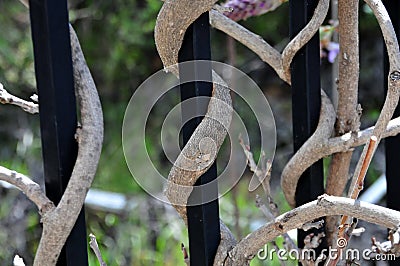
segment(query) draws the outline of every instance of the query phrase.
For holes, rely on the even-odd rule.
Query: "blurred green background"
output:
[[[157,14],[162,4],[161,0],[118,0],[112,1],[70,0],[70,20],[76,30],[88,63],[97,85],[103,107],[105,122],[105,139],[99,166],[93,187],[102,190],[122,193],[132,205],[125,210],[117,213],[86,207],[88,230],[96,235],[102,251],[108,265],[184,265],[180,244],[189,245],[184,225],[179,219],[172,208],[150,197],[135,183],[126,165],[121,145],[121,129],[125,109],[133,92],[148,76],[163,68],[154,44],[153,31]],[[212,29],[212,60],[232,63],[256,81],[268,98],[275,116],[278,134],[277,147],[272,176],[273,193],[282,212],[289,209],[279,188],[279,174],[292,153],[290,88],[282,82],[270,68],[245,47],[230,40],[222,33]],[[28,10],[16,0],[1,0],[0,5],[0,81],[9,92],[28,100],[36,90]],[[13,106],[0,105],[0,164],[33,177],[38,183],[43,183],[43,176],[38,115],[30,115]],[[33,205],[19,191],[0,188],[0,265],[10,265],[14,255],[19,253],[30,266],[40,237],[39,215]],[[361,7],[361,67],[360,100],[364,109],[363,126],[370,125],[379,113],[378,108],[383,103],[382,78],[382,47],[380,34],[375,20],[366,7]],[[266,221],[255,205],[255,195],[261,191],[249,193],[247,189],[250,173],[247,171],[239,184],[220,200],[221,217],[238,237],[242,237]],[[288,41],[288,4],[286,3],[275,11],[256,18],[251,18],[241,23],[281,50]],[[145,144],[160,171],[167,173],[170,166],[166,161],[160,143],[159,131],[164,115],[180,100],[176,93],[157,106],[148,125],[149,131]],[[321,62],[324,80],[323,88],[330,92],[332,85],[332,66],[324,58]],[[250,120],[251,147],[257,159],[260,153],[258,134],[255,124]],[[382,173],[383,165],[378,162],[370,172],[369,183]],[[279,262],[261,262],[255,258],[251,265],[279,265]],[[91,265],[97,265],[94,255],[89,251]]]

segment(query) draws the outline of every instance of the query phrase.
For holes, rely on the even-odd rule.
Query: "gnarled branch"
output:
[[[321,109],[319,121],[316,131],[313,134],[296,153],[286,165],[282,173],[281,180],[281,185],[285,196],[290,206],[295,207],[295,194],[298,181],[302,173],[321,157],[320,157],[328,138],[331,136],[335,119],[335,111],[328,97],[323,92],[321,100]]]
[[[269,242],[278,236],[293,229],[300,228],[304,223],[324,216],[328,216],[344,214],[375,224],[395,230],[400,222],[400,212],[372,204],[341,197],[322,195],[318,199],[303,205],[277,217],[274,221],[268,223],[259,228],[248,235],[237,244],[230,253],[226,265],[248,265],[249,261],[256,255],[258,251],[264,244]],[[378,219],[375,217],[381,217]]]
[[[72,27],[70,27],[70,32],[75,85],[78,101],[80,108],[82,127],[78,132],[78,156],[70,179],[66,189],[57,207],[47,216],[42,219],[43,225],[43,230],[41,238],[34,262],[34,266],[46,266],[54,265],[68,236],[72,229],[83,205],[88,190],[93,180],[96,170],[101,151],[103,136],[103,119],[100,101],[97,92],[96,87],[86,63],[76,35]]]
[[[290,66],[293,59],[296,53],[318,32],[319,28],[322,24],[328,12],[330,0],[320,0],[316,8],[312,17],[308,23],[296,36],[296,37],[291,40],[282,53],[282,63],[285,80],[290,80],[291,75],[290,74]]]

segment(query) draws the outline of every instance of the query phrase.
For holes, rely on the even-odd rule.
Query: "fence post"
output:
[[[400,149],[400,136],[398,136],[385,138],[384,142],[385,142],[386,171],[387,191],[386,197],[387,203],[387,207],[396,210],[400,210],[400,198],[396,189],[400,187],[400,171],[399,173],[400,157],[398,156]],[[385,5],[391,19],[398,39],[399,39],[400,29],[400,19],[398,15],[400,11],[400,5],[399,1],[387,0],[382,1]],[[385,95],[386,95],[388,82],[387,78],[389,73],[389,64],[386,47],[384,44],[384,85]],[[395,261],[389,261],[389,265],[394,266],[400,265],[400,261],[397,257]],[[398,105],[393,116],[398,118],[400,115],[400,108]]]
[[[77,156],[77,143],[74,137],[77,125],[76,103],[74,91],[73,74],[68,18],[67,0],[52,1],[48,0],[30,0],[30,15],[35,62],[35,70],[39,101],[41,135],[46,194],[55,204],[59,202],[68,183]],[[57,265],[82,266],[88,265],[86,234],[84,211],[82,210],[74,227],[60,255]]]
[[[190,266],[204,266],[213,265],[213,263],[220,239],[219,212],[218,199],[205,204],[193,206],[187,206],[188,229],[189,235]],[[211,60],[209,21],[209,15],[207,11],[199,17],[186,31],[183,43],[179,53],[179,62],[195,60]],[[212,93],[212,83],[195,81],[183,83],[186,80],[190,77],[196,77],[199,70],[194,62],[193,67],[179,67],[181,84],[180,87],[182,102],[190,98],[201,96],[211,97]],[[182,118],[184,122],[186,117],[194,117],[189,115],[194,113],[199,116],[190,120],[182,127],[183,143],[185,145],[197,126],[201,121],[207,109],[207,105],[202,101],[196,101],[194,106],[192,101],[190,105],[182,103]],[[195,186],[208,183],[217,177],[217,170],[215,161],[211,168],[197,180]],[[207,69],[208,80],[211,80],[211,61]],[[218,190],[217,185],[212,188],[214,195],[218,196]],[[203,68],[201,71],[202,75],[206,72]],[[189,204],[193,195],[193,193],[189,198]],[[206,192],[201,190],[200,194]],[[196,195],[197,198],[203,195]],[[204,63],[200,64],[204,67]]]
[[[317,126],[320,112],[321,99],[320,92],[321,88],[320,83],[320,63],[319,40],[318,32],[295,56],[291,65],[292,101],[293,135],[294,149],[295,153],[312,134],[315,130]],[[321,159],[303,173],[298,184],[295,197],[297,206],[311,201],[315,199],[324,192],[323,183],[323,164]],[[290,38],[293,39],[298,33],[310,20],[318,2],[317,0],[295,0],[290,2]],[[304,247],[304,237],[312,232],[298,231],[298,243],[299,247]]]

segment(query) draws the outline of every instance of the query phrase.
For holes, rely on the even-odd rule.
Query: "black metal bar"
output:
[[[77,125],[76,102],[74,91],[73,75],[68,18],[67,0],[52,1],[48,0],[30,0],[30,14],[35,63],[35,69],[39,100],[42,147],[46,193],[51,200],[58,204],[67,185],[76,160],[77,150],[77,144],[74,138]],[[84,211],[82,210],[60,256],[57,265],[81,266],[88,265],[86,233]]]
[[[304,48],[300,50],[294,58],[291,67],[292,99],[293,134],[294,150],[296,152],[312,134],[317,127],[320,111],[321,100],[320,93],[321,88],[320,81],[319,34],[316,34]],[[313,200],[324,192],[323,183],[323,168],[322,159],[310,167],[300,178],[296,191],[296,203],[298,206]],[[290,5],[290,37],[294,38],[298,33],[308,22],[311,18],[315,8],[318,4],[318,0],[297,0],[295,1],[289,1]],[[311,233],[298,230],[298,243],[299,247],[304,247],[304,237]]]
[[[385,138],[386,173],[387,189],[386,199],[387,203],[387,207],[396,210],[400,210],[400,198],[396,189],[400,187],[400,170],[399,172],[400,159],[399,155],[400,149],[400,136],[393,137]],[[400,28],[400,19],[398,15],[400,11],[400,2],[391,0],[383,0],[391,19],[398,38],[399,40]],[[384,82],[385,94],[386,96],[388,82],[387,78],[389,73],[389,62],[386,47],[384,50]],[[400,265],[400,260],[396,259],[395,261],[389,261],[389,265],[396,266]],[[398,105],[394,113],[394,117],[400,116],[400,108]]]
[[[190,258],[190,264],[193,266],[202,266],[213,265],[213,263],[220,240],[219,211],[218,200],[217,199],[208,203],[194,206],[187,206]],[[191,25],[185,34],[183,44],[179,53],[179,62],[195,60],[210,60],[211,58],[209,19],[208,13],[204,13]],[[195,100],[195,106],[192,102],[189,104],[182,103],[182,115],[183,121],[194,116],[198,116],[190,120],[184,125],[182,130],[183,136],[183,144],[186,144],[192,134],[206,112],[208,104],[200,100]],[[195,81],[196,82],[187,82],[180,85],[181,97],[182,101],[195,97],[204,96],[211,97],[212,91],[212,83]],[[192,77],[198,77],[200,71],[195,64],[179,68],[181,82],[184,82]],[[215,162],[206,173],[201,176],[195,185],[205,184],[213,180],[218,176]],[[208,75],[208,80],[211,80],[211,62],[206,69],[201,69],[201,73]],[[195,195],[191,194],[189,198],[189,205],[193,196],[198,200],[206,192],[201,190],[199,195]],[[217,186],[210,188],[217,197],[218,191]],[[200,66],[205,67],[204,62]]]

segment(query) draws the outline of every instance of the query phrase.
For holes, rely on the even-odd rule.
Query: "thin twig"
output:
[[[356,182],[353,187],[350,187],[351,195],[350,193],[350,198],[354,200],[358,198],[359,193],[363,190],[364,181],[366,174],[368,168],[372,159],[373,154],[375,149],[376,149],[377,138],[373,135],[370,139],[368,146],[366,155],[363,160],[361,170],[358,176],[357,177]],[[340,229],[338,235],[339,237],[343,237],[346,225],[346,223],[349,217],[347,216],[343,216],[339,227]]]
[[[229,35],[244,45],[257,54],[260,58],[274,69],[280,78],[290,84],[290,79],[287,79],[283,74],[282,62],[280,53],[260,36],[252,32],[236,22],[232,20],[216,10],[212,10],[209,12],[210,16],[210,24],[215,28]]]
[[[270,181],[272,166],[272,160],[266,160],[265,166],[262,161],[265,161],[265,154],[263,151],[260,159],[261,163],[261,169],[257,165],[254,160],[254,158],[249,146],[245,144],[241,136],[239,136],[239,142],[242,148],[247,159],[247,163],[251,171],[258,177],[259,181],[262,185],[265,194],[268,201],[268,208],[261,198],[257,193],[256,198],[256,205],[266,217],[268,221],[272,221],[279,216],[280,212],[278,206],[273,200],[270,189]],[[281,234],[285,240],[285,246],[287,250],[298,250],[297,246],[287,233]]]
[[[9,93],[0,82],[0,103],[5,104],[10,104],[18,106],[25,111],[30,113],[32,114],[39,113],[39,109],[38,104],[28,101],[22,99]]]
[[[376,148],[377,138],[374,136],[372,136],[368,145],[367,152],[362,164],[361,170],[357,178],[357,181],[353,187],[349,189],[352,191],[350,198],[356,200],[360,192],[363,188],[365,176],[368,168],[370,164],[374,151]],[[351,225],[346,224],[349,216],[343,215],[339,227],[338,235],[338,239],[345,239],[347,244],[350,238],[351,238],[351,234],[357,224],[357,220],[353,221]],[[338,246],[338,252],[339,256],[335,259],[328,261],[326,265],[329,266],[333,266],[337,264],[342,253],[346,246]],[[346,233],[347,230],[350,233]]]
[[[325,266],[333,266],[337,265],[337,264],[342,257],[343,251],[346,249],[352,234],[352,233],[357,225],[359,219],[353,218],[353,222],[349,225],[339,227],[339,231],[343,229],[343,233],[339,236],[338,235],[337,241],[334,246],[335,247],[337,251],[337,255],[333,257],[329,257],[325,264]]]
[[[190,266],[190,261],[187,250],[183,243],[181,243],[181,250],[183,255],[184,261],[187,266]]]
[[[242,148],[247,160],[247,163],[249,167],[250,171],[254,173],[258,180],[257,185],[254,185],[254,176],[250,182],[249,189],[250,191],[254,191],[258,186],[260,184],[261,184],[264,190],[266,197],[271,197],[270,183],[271,171],[272,167],[272,163],[271,159],[266,161],[265,169],[262,169],[263,160],[265,156],[265,153],[262,157],[261,155],[260,162],[261,168],[257,166],[256,162],[254,160],[253,154],[250,150],[250,146],[245,144],[241,136],[239,136],[239,142]]]
[[[274,220],[275,216],[272,213],[267,207],[262,200],[262,199],[257,193],[256,198],[256,207],[258,207],[264,215],[266,217],[267,221],[271,221]]]
[[[376,148],[377,141],[377,137],[375,136],[371,136],[368,146],[366,155],[362,164],[361,170],[359,175],[357,179],[356,185],[352,188],[351,198],[353,199],[357,199],[359,195],[359,194],[363,189],[364,185],[364,181],[367,171],[372,159],[372,157]]]
[[[8,169],[4,167],[0,166],[0,180],[4,181],[13,185],[22,191],[38,208],[41,214],[44,215],[55,208],[53,202],[46,196],[44,192],[39,185],[30,178],[24,175],[12,170]]]
[[[97,242],[96,237],[95,235],[91,233],[89,236],[90,239],[89,244],[91,248],[95,254],[99,263],[100,263],[100,266],[107,266],[106,262],[104,261],[99,247]]]

